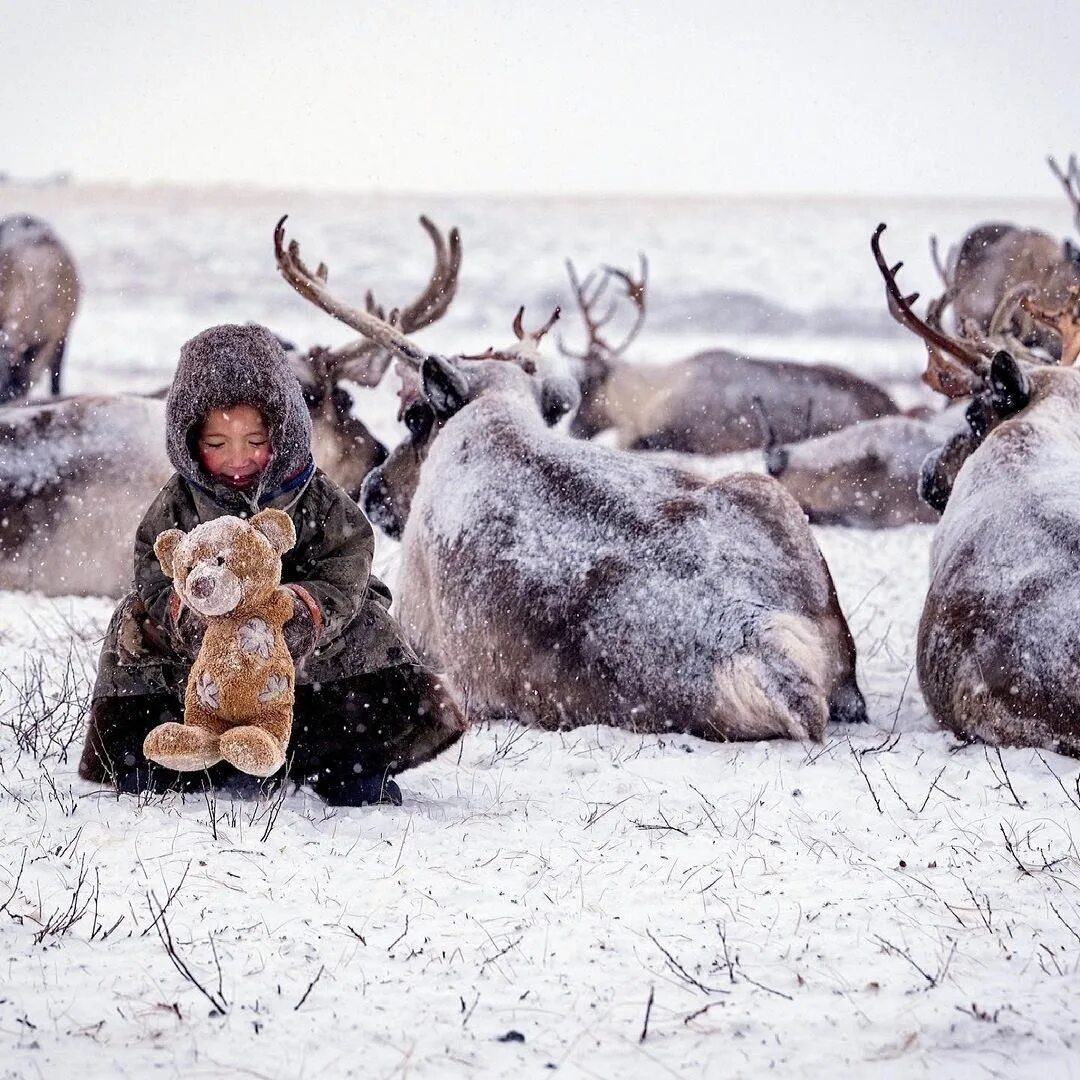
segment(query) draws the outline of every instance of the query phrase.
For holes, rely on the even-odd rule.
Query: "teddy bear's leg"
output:
[[[219,744],[221,756],[238,770],[255,776],[269,777],[285,763],[285,751],[282,741],[260,727],[245,725],[232,728],[221,737]]]
[[[224,759],[219,744],[221,732],[228,726],[201,705],[189,685],[185,700],[184,723],[169,722],[160,725],[149,732],[143,744],[143,753],[149,759],[176,771],[194,771],[207,769]]]
[[[222,760],[219,736],[205,729],[169,721],[152,730],[144,740],[143,751],[145,757],[169,769],[180,771],[192,771],[206,769]]]

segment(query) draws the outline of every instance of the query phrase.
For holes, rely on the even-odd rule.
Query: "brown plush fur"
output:
[[[292,725],[295,681],[294,665],[284,641],[283,628],[294,613],[292,594],[281,587],[281,554],[294,546],[296,537],[291,519],[281,511],[268,508],[248,521],[226,516],[201,525],[186,535],[177,528],[159,535],[153,549],[181,601],[206,618],[207,627],[202,646],[188,676],[183,724],[172,722],[159,725],[145,737],[144,756],[168,768],[183,771],[202,770],[224,760],[243,772],[258,776],[271,776],[284,762]]]

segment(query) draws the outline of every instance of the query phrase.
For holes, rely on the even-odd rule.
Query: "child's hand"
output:
[[[198,657],[206,630],[206,624],[203,618],[187,607],[183,607],[173,623],[171,636],[173,645],[176,651],[193,661]]]
[[[293,616],[283,625],[283,635],[285,644],[297,667],[313,651],[318,637],[318,629],[310,609],[302,600],[290,592],[293,603]]]

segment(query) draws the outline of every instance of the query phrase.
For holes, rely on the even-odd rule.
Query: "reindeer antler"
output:
[[[1069,158],[1067,170],[1062,170],[1051,155],[1047,158],[1048,164],[1052,172],[1061,184],[1074,212],[1074,220],[1077,230],[1080,231],[1080,162],[1074,152]]]
[[[612,359],[622,355],[640,332],[646,315],[646,300],[648,273],[648,262],[645,254],[640,253],[640,277],[635,279],[627,271],[610,266],[604,266],[602,275],[594,282],[597,277],[596,271],[591,271],[584,280],[580,280],[571,259],[565,260],[572,291],[587,331],[588,343],[584,352],[576,353],[566,347],[560,338],[559,347],[563,354],[581,359],[599,352]],[[613,278],[621,281],[625,289],[625,295],[633,304],[637,313],[634,323],[622,341],[616,346],[605,339],[601,332],[614,316],[616,305],[613,300],[603,315],[598,316],[595,311]]]
[[[316,306],[357,331],[371,342],[395,354],[413,366],[419,367],[429,354],[410,341],[396,326],[369,310],[361,311],[336,299],[326,287],[328,272],[325,264],[321,263],[313,274],[301,257],[298,241],[292,239],[286,248],[284,242],[284,224],[287,219],[286,214],[278,222],[274,232],[274,248],[277,265],[282,275],[295,291]]]
[[[414,302],[402,309],[394,308],[388,314],[369,289],[365,297],[365,312],[408,334],[430,325],[442,317],[455,295],[462,261],[461,233],[455,226],[445,238],[429,218],[420,216],[420,223],[431,240],[435,251],[435,265],[427,285]],[[379,384],[389,365],[391,354],[377,343],[363,338],[333,349],[320,349],[321,367],[313,373],[320,383],[346,377],[362,385],[372,387]],[[316,350],[312,350],[307,359],[314,362]]]
[[[885,284],[889,312],[895,320],[916,334],[925,342],[928,352],[928,367],[922,379],[934,389],[951,398],[967,396],[975,390],[982,377],[985,359],[978,351],[953,338],[919,318],[912,306],[918,298],[918,292],[905,297],[897,284],[896,275],[903,266],[901,261],[890,269],[880,249],[880,237],[887,227],[881,222],[872,236],[871,249]]]
[[[461,359],[476,360],[496,360],[514,362],[529,374],[534,374],[536,370],[536,362],[540,342],[560,317],[561,309],[557,305],[547,321],[535,331],[525,331],[523,324],[525,307],[521,305],[512,322],[512,329],[519,344],[507,350],[499,350],[489,346],[483,353],[464,355]]]

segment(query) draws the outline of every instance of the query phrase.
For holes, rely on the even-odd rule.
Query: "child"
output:
[[[293,592],[294,614],[285,627],[285,639],[298,669],[293,730],[286,769],[293,780],[306,781],[330,804],[400,803],[400,791],[389,775],[429,760],[456,741],[465,727],[461,715],[434,675],[422,668],[389,614],[390,593],[370,572],[374,543],[373,532],[359,506],[315,467],[311,454],[311,422],[300,387],[277,340],[263,327],[224,325],[206,330],[184,345],[166,405],[167,450],[176,472],[142,519],[135,539],[135,590],[117,607],[104,640],[79,774],[86,780],[111,783],[123,791],[186,789],[206,782],[242,789],[252,781],[222,762],[205,773],[170,774],[144,759],[141,743],[149,730],[164,721],[183,719],[183,685],[204,633],[202,618],[180,603],[152,550],[155,538],[168,527],[189,530],[224,513],[247,517],[268,506],[284,510],[294,521],[298,543],[283,556],[282,582]]]

